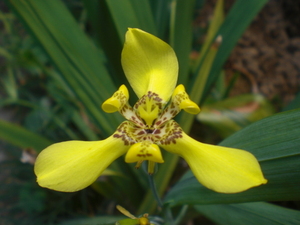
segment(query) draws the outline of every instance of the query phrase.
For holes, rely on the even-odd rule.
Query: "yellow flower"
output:
[[[189,113],[196,114],[200,111],[199,107],[190,100],[183,85],[178,85],[175,89],[178,73],[178,64],[176,56],[172,48],[166,43],[154,36],[141,30],[130,28],[126,34],[126,39],[122,53],[122,65],[126,76],[132,88],[139,98],[136,104],[132,107],[128,104],[129,94],[124,84],[107,100],[103,103],[102,108],[105,112],[111,113],[119,111],[127,120],[120,124],[115,133],[105,140],[97,141],[70,141],[53,144],[42,151],[37,158],[35,165],[35,172],[40,186],[60,191],[70,192],[80,190],[93,183],[114,160],[126,153],[124,160],[128,163],[137,162],[137,168],[143,161],[148,160],[148,171],[152,174],[155,163],[164,163],[160,148],[179,155],[185,159],[199,182],[208,188],[217,192],[228,193],[237,193],[267,182],[255,157],[250,153],[242,150],[205,144],[199,142],[189,137],[173,119],[182,109]]]

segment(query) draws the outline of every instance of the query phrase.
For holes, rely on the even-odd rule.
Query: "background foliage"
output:
[[[36,184],[32,168],[32,163],[36,154],[51,143],[70,139],[95,140],[105,138],[112,133],[123,119],[119,114],[106,114],[98,107],[122,84],[128,84],[121,67],[120,58],[125,33],[128,27],[137,27],[153,34],[169,43],[175,49],[180,67],[179,82],[186,86],[192,100],[200,104],[202,112],[195,118],[206,125],[206,133],[223,140],[220,145],[240,148],[251,151],[259,160],[269,184],[241,193],[229,195],[212,192],[201,186],[177,156],[164,153],[165,163],[161,165],[154,177],[158,191],[164,201],[164,209],[169,208],[178,216],[176,223],[203,222],[203,215],[218,224],[297,224],[300,220],[299,207],[300,191],[300,159],[299,97],[285,108],[286,112],[274,114],[274,106],[261,95],[250,93],[229,98],[229,94],[235,79],[226,82],[222,68],[230,53],[247,27],[267,1],[263,0],[244,1],[236,0],[228,12],[224,13],[224,1],[218,0],[208,28],[197,30],[191,25],[204,4],[204,0],[126,0],[122,1],[108,0],[65,0],[42,1],[38,0],[6,0],[0,13],[2,28],[0,53],[1,57],[1,108],[14,122],[0,120],[0,138],[5,141],[1,146],[10,157],[1,163],[1,217],[4,224],[112,224],[121,218],[114,208],[116,204],[122,205],[137,216],[147,212],[152,215],[151,220],[159,224],[164,214],[157,208],[144,172],[135,170],[133,165],[125,163],[122,157],[111,166],[109,171],[90,187],[77,193],[61,193],[43,189]],[[176,119],[188,133],[194,124],[192,135],[196,136],[202,127],[195,126],[194,117],[183,113]],[[236,110],[250,105],[257,104],[256,110],[244,111]],[[199,53],[196,58],[191,59],[191,51]],[[212,138],[202,138],[203,142],[212,142]],[[22,153],[26,165],[18,160]],[[196,42],[202,38],[203,42]]]

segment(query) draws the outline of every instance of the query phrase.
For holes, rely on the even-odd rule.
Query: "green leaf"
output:
[[[216,32],[223,20],[224,15],[223,10],[223,1],[219,0],[214,11],[214,16],[209,28],[208,34],[205,42],[201,50],[201,52],[194,69],[195,79],[191,79],[189,83],[187,84],[186,88],[191,90],[189,92],[191,100],[199,103],[203,96],[203,93],[208,76],[211,70],[212,65],[219,49],[219,46],[221,41],[220,37],[215,39]],[[181,125],[183,130],[187,132],[189,131],[193,123],[195,116],[190,114],[181,114],[179,118],[179,122]]]
[[[136,14],[137,20],[139,23],[139,27],[144,30],[154,35],[157,35],[157,31],[153,16],[152,10],[150,5],[150,1],[148,0],[132,0],[129,2],[131,2],[133,9],[134,13]]]
[[[201,205],[193,206],[196,210],[218,224],[223,225],[255,225],[259,224],[278,225],[292,225],[300,223],[300,212],[295,210],[285,208],[271,204],[267,203],[244,203],[242,204],[220,205],[207,205],[203,206]]]
[[[300,119],[300,108],[295,110],[287,111],[288,112],[279,113],[261,120],[247,127],[231,136],[220,143],[223,146],[227,146],[244,149],[251,152],[258,158],[260,162],[269,160],[280,159],[289,156],[298,156],[300,153],[299,145],[300,147],[300,125],[299,127]]]
[[[128,0],[122,1],[107,0],[103,1],[96,1],[99,6],[96,11],[90,7],[87,7],[89,14],[95,14],[102,20],[97,27],[97,33],[102,33],[97,35],[102,47],[106,53],[114,81],[119,85],[124,84],[129,86],[129,84],[125,77],[121,64],[120,56],[125,38],[125,34],[128,28],[139,28],[155,35],[156,33],[156,29],[150,5],[148,0]],[[87,6],[91,5],[90,0],[84,0]],[[132,91],[129,95],[135,96]],[[93,20],[92,23],[96,23]]]
[[[222,37],[222,43],[217,54],[212,66],[205,88],[203,96],[207,95],[212,85],[216,80],[218,76],[223,65],[228,57],[230,53],[245,30],[253,19],[261,9],[268,1],[266,0],[253,0],[251,1],[237,0],[230,10],[223,23],[216,35],[216,36],[221,35]]]
[[[152,34],[156,36],[156,30],[152,13],[150,5],[148,0],[138,0],[124,1],[106,0],[107,4],[118,33],[120,39],[123,44],[125,39],[125,34],[129,26],[130,27],[135,28],[139,28]]]
[[[12,0],[8,3],[17,13],[23,22],[38,41],[60,72],[63,78],[69,86],[75,95],[74,101],[78,101],[78,104],[83,104],[86,110],[98,127],[108,134],[112,133],[121,120],[121,117],[116,115],[108,115],[100,110],[98,106],[110,96],[116,88],[107,70],[105,58],[103,54],[91,41],[80,28],[68,10],[62,2],[57,0],[47,1],[32,0],[24,1]],[[106,119],[110,116],[110,120]]]
[[[217,32],[222,24],[224,20],[224,0],[218,0],[215,7],[212,20],[211,21],[207,33],[205,41],[202,47],[195,67],[199,67],[202,60],[206,54],[210,46],[213,42]],[[199,71],[199,68],[195,68],[198,69]]]
[[[203,96],[203,92],[215,58],[222,40],[221,35],[216,38],[216,34],[224,20],[224,11],[223,7],[224,3],[223,0],[218,0],[215,7],[212,20],[209,27],[205,41],[202,47],[195,65],[193,69],[195,80],[190,81],[188,88],[190,88],[191,84],[190,98],[197,103],[199,103]],[[187,119],[191,125],[193,117],[189,116]]]
[[[207,77],[211,69],[212,64],[219,49],[219,44],[217,39],[214,46],[213,44],[210,48],[203,61],[203,63],[199,71],[199,73],[195,81],[194,82],[190,95],[191,100],[198,103],[202,98],[203,91],[206,83]],[[195,117],[195,115],[184,113],[186,114],[181,114],[179,121],[180,124],[185,132],[188,132],[192,125]]]
[[[192,18],[195,6],[195,0],[188,0],[190,1],[182,0],[173,0],[171,6],[171,10],[170,33],[170,44],[173,48],[177,56],[180,70],[179,69],[178,84],[186,84],[188,80],[189,64],[189,57],[191,49],[192,43],[192,34],[193,36],[192,27]]]
[[[294,200],[300,199],[300,182],[299,178],[300,174],[300,128],[299,124],[300,120],[300,109],[274,115],[261,120],[241,130],[223,141],[220,145],[225,146],[243,149],[253,153],[257,158],[261,164],[262,170],[268,182],[268,184],[253,188],[244,192],[235,194],[223,194],[214,192],[202,186],[196,179],[190,171],[170,190],[165,198],[164,202],[172,205],[185,204],[210,204],[233,203],[256,201],[271,201]]]
[[[0,138],[16,146],[23,148],[32,148],[37,151],[40,151],[51,144],[53,143],[49,140],[39,135],[29,131],[24,128],[8,122],[1,120],[0,121]]]
[[[69,94],[69,98],[72,103],[80,108],[87,117],[88,121],[100,130],[100,135],[104,138],[113,133],[117,127],[123,120],[122,116],[117,113],[111,114],[107,114],[100,109],[101,104],[117,90],[111,76],[108,71],[106,57],[102,51],[86,36],[62,1],[58,0],[45,1],[35,0],[20,1],[18,0],[7,0],[8,4],[19,16],[28,29],[35,37],[59,71],[57,75],[61,77],[61,81],[69,87],[66,88],[62,85],[59,87],[69,89],[64,91]],[[120,195],[125,196],[123,200],[130,198],[132,204],[138,202],[143,191],[135,176],[128,176],[128,185],[124,185],[123,180],[118,177],[110,177],[115,186],[119,186]],[[111,165],[111,168],[122,173],[130,173],[128,163],[127,165],[121,157]],[[61,82],[54,75],[53,78],[57,82]]]
[[[153,15],[155,23],[155,25],[157,29],[157,36],[162,39],[166,39],[164,37],[166,36],[167,30],[169,24],[170,18],[170,5],[172,0],[160,0],[152,1],[150,0],[150,3],[152,7],[153,11]]]
[[[14,70],[12,66],[8,65],[7,68],[7,75],[2,75],[2,83],[6,92],[9,97],[9,99],[14,100],[18,99],[18,90],[15,77],[14,74]]]
[[[101,19],[101,14],[99,11],[100,7],[100,2],[96,0],[82,0],[85,10],[86,10],[88,22],[90,23],[91,28],[90,28],[92,31],[92,35],[95,39],[95,41],[99,41],[99,40],[101,36],[101,28],[100,30],[102,20]]]

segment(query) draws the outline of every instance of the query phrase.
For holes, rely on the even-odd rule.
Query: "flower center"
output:
[[[162,99],[158,97],[158,95],[149,91],[147,95],[145,95],[141,98],[139,100],[134,106],[134,110],[137,116],[143,121],[145,130],[150,131],[148,130],[153,130],[153,126],[156,120],[159,116],[161,114],[162,108]]]
[[[143,160],[149,160],[151,169],[148,169],[150,173],[154,169],[153,164],[154,162],[162,163],[163,161],[158,145],[163,145],[176,144],[176,139],[182,138],[182,130],[178,124],[171,118],[175,117],[183,108],[187,112],[195,114],[200,111],[199,107],[193,102],[189,98],[182,84],[177,86],[172,96],[171,101],[167,106],[163,99],[156,93],[149,91],[137,101],[133,108],[128,103],[129,94],[126,87],[122,85],[117,92],[115,92],[113,96],[103,103],[102,107],[104,111],[109,112],[119,111],[127,120],[120,125],[112,137],[122,139],[122,140],[126,146],[130,146],[125,158],[125,162],[137,162],[137,168]]]

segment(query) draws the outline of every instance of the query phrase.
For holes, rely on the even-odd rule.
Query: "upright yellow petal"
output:
[[[124,145],[124,142],[120,139],[112,136],[102,141],[69,141],[57,143],[50,146],[43,150],[38,156],[35,165],[34,170],[37,177],[37,181],[40,186],[59,191],[68,192],[72,192],[80,190],[92,184],[111,163],[117,158],[125,153],[129,147]]]
[[[176,84],[178,75],[178,62],[175,54],[172,48],[166,43],[160,39],[139,29],[133,28],[129,28],[126,34],[126,38],[122,54],[122,63],[123,69],[128,80],[133,89],[139,98],[146,94],[150,91],[158,94],[160,98],[162,98],[164,102],[167,102],[171,96]]]
[[[181,156],[186,160],[195,176],[201,184],[212,190],[222,193],[236,193],[241,192],[253,187],[258,186],[267,182],[263,175],[259,164],[255,157],[250,153],[246,151],[237,149],[211,145],[201,143],[193,139],[184,133],[182,133],[182,138],[177,138],[174,143],[166,145],[162,145],[163,148],[170,152],[175,153]]]

